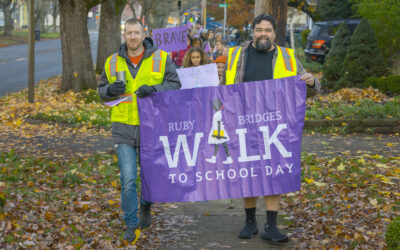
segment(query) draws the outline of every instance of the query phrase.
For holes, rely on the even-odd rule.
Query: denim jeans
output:
[[[121,191],[121,207],[124,214],[123,218],[125,222],[128,227],[135,227],[140,223],[137,217],[138,207],[138,203],[136,183],[137,175],[137,160],[139,157],[139,147],[135,147],[125,144],[118,144],[118,163],[120,171]],[[141,202],[143,205],[152,204],[141,199]]]

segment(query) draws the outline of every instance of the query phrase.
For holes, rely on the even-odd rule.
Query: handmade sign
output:
[[[185,26],[179,26],[177,27],[160,29],[156,29],[152,31],[153,36],[153,40],[159,49],[169,52],[181,50],[187,48],[187,27]]]
[[[219,81],[217,68],[216,64],[207,64],[203,65],[194,67],[184,68],[177,69],[177,72],[180,79],[182,85],[181,89],[196,88],[200,87],[215,86],[219,86]]]
[[[142,195],[145,200],[155,202],[175,202],[198,201],[282,194],[299,190],[301,179],[301,141],[305,115],[306,85],[297,75],[293,77],[266,81],[259,81],[223,86],[199,88],[152,93],[149,97],[138,99],[140,119],[140,151],[142,183]]]

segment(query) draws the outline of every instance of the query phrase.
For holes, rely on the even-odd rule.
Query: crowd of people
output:
[[[213,63],[217,63],[219,79],[221,81],[225,64],[228,56],[229,48],[227,42],[223,37],[222,30],[204,29],[200,22],[197,22],[195,26],[188,26],[187,37],[187,48],[185,49],[173,52],[170,55],[173,62],[176,66],[176,68],[185,68],[198,66]]]

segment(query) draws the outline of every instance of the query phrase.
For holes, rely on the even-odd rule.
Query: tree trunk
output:
[[[12,29],[13,31],[13,26],[12,13],[8,10],[10,9],[5,8],[3,9],[4,15],[4,35],[11,35]]]
[[[89,8],[88,4],[84,1],[78,0],[59,0],[60,12],[60,33],[61,39],[63,72],[61,90],[63,91],[72,90],[76,92],[89,88],[96,89],[97,85],[95,75],[92,59],[88,29],[87,28],[87,19]]]
[[[276,20],[277,25],[276,36],[275,41],[278,45],[283,46],[285,45],[286,27],[287,19],[287,1],[275,0],[256,0],[255,3],[255,17],[261,14],[268,14],[274,16]]]
[[[113,53],[117,51],[121,44],[121,29],[120,25],[122,10],[122,5],[120,8],[116,8],[116,3],[112,0],[107,0],[101,4],[100,25],[99,29],[98,44],[97,54],[96,73],[101,74],[103,70],[107,57]]]
[[[53,21],[52,28],[53,32],[57,32],[57,17],[59,13],[59,8],[58,1],[56,0],[52,0],[53,9],[52,10],[52,15]]]

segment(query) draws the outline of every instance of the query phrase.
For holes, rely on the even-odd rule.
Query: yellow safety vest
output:
[[[297,75],[297,68],[296,59],[294,55],[294,51],[288,48],[277,46],[278,54],[275,64],[273,74],[273,79],[276,79],[293,76]],[[239,60],[240,54],[242,48],[238,46],[229,49],[227,64],[226,77],[226,85],[234,84],[237,70],[237,65]],[[253,45],[248,45],[251,46]]]
[[[136,97],[134,93],[139,87],[145,84],[150,86],[163,83],[165,68],[168,53],[161,50],[158,50],[149,57],[144,59],[143,60],[135,79],[132,78],[125,58],[121,57],[116,53],[110,56],[105,63],[105,70],[109,83],[112,84],[116,81],[116,76],[115,72],[120,71],[126,71],[126,91],[124,95],[132,97],[111,108],[111,122],[117,122],[132,125],[139,125],[140,123]]]

